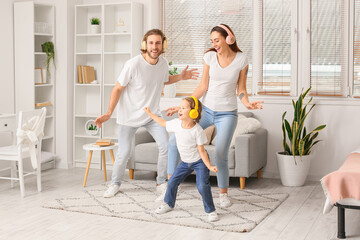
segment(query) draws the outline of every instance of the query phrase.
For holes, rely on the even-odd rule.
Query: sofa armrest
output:
[[[154,139],[148,131],[144,128],[140,128],[136,131],[135,138],[135,146],[139,144],[151,142],[152,142],[156,141]]]
[[[245,134],[236,137],[235,142],[235,175],[239,177],[250,177],[254,173],[266,165],[267,159],[267,130],[263,128],[260,128],[253,133]]]

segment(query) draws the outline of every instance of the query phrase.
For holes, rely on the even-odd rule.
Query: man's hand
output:
[[[171,107],[165,110],[166,113],[167,111],[166,116],[171,116],[176,113],[177,113],[180,107]]]
[[[100,128],[102,127],[102,123],[107,122],[105,121],[109,120],[111,115],[107,113],[108,114],[104,114],[100,116],[97,118],[96,117],[95,124],[95,125],[99,127]]]
[[[199,76],[199,72],[195,72],[199,69],[195,69],[187,70],[189,66],[185,66],[187,67],[182,71],[180,75],[181,75],[181,79],[184,80],[191,79],[196,80]]]
[[[210,171],[217,173],[218,171],[218,170],[216,166],[212,166],[212,164],[209,168]]]
[[[244,106],[246,107],[246,108],[250,110],[261,109],[263,109],[262,105],[260,104],[265,102],[263,101],[256,101],[254,102],[250,102]]]
[[[151,112],[149,107],[145,107],[143,110],[149,115]]]

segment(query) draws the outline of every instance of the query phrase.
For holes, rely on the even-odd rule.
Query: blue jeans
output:
[[[228,188],[229,184],[228,156],[228,152],[233,135],[236,128],[238,116],[237,110],[232,111],[220,112],[213,111],[205,106],[203,105],[202,115],[201,119],[199,123],[204,130],[211,125],[215,125],[217,132],[217,137],[215,148],[215,163],[218,168],[217,179],[218,187],[223,189]],[[168,174],[172,176],[176,167],[180,161],[180,156],[176,144],[176,140],[174,134],[170,138],[168,148]]]
[[[205,164],[203,163],[202,159],[195,162],[189,163],[181,162],[175,170],[175,171],[171,178],[169,179],[165,196],[164,201],[172,208],[174,208],[175,204],[178,187],[186,178],[188,176],[195,170],[196,176],[196,185],[200,194],[201,194],[206,214],[215,211],[215,207],[213,201],[209,179],[210,178],[209,171]]]
[[[118,143],[119,145],[112,173],[112,179],[111,183],[114,184],[121,185],[121,181],[123,178],[125,170],[131,151],[131,146],[133,142],[134,136],[138,127],[132,127],[123,125],[119,125],[118,132]],[[168,145],[168,134],[165,128],[156,123],[153,119],[151,121],[142,126],[151,134],[157,143],[159,152],[157,168],[157,183],[160,184],[165,183],[167,179]]]

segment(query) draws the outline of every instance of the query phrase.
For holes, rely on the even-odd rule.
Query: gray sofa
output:
[[[263,128],[260,128],[253,133],[243,134],[235,137],[235,148],[230,148],[228,154],[229,176],[232,177],[240,177],[240,185],[241,189],[245,189],[245,179],[257,172],[257,177],[260,178],[262,168],[266,165],[267,159],[267,130]],[[158,148],[152,136],[143,128],[139,128],[135,136],[135,145],[128,164],[130,179],[133,179],[134,175],[134,170],[140,170],[157,171]],[[209,154],[212,165],[214,165],[214,159],[215,145],[205,145],[205,148]],[[240,113],[247,117],[251,117],[254,115],[248,111],[244,113]],[[212,137],[213,139],[216,134],[216,130]]]

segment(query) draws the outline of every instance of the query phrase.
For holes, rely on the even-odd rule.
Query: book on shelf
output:
[[[93,66],[79,65],[77,66],[78,70],[78,83],[80,83],[89,84],[95,80],[95,70]]]
[[[94,145],[99,146],[109,146],[114,145],[114,142],[111,142],[111,139],[99,139],[99,141],[98,139]]]

